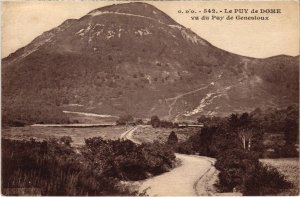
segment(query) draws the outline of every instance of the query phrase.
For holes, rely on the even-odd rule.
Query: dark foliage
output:
[[[162,145],[158,143],[150,144],[137,145],[128,140],[124,141],[116,140],[117,141],[108,140],[104,140],[101,138],[91,138],[86,140],[86,148],[83,153],[88,160],[96,166],[92,166],[96,171],[101,172],[103,176],[114,177],[124,180],[140,180],[146,178],[149,174],[159,174],[166,171],[171,168],[175,157],[174,153],[170,150],[166,148]]]
[[[298,141],[298,108],[291,106],[287,108],[279,110],[270,110],[264,111],[257,109],[250,113],[237,114],[233,114],[228,117],[222,118],[210,117],[201,116],[198,121],[205,124],[205,127],[200,130],[194,135],[189,138],[187,142],[183,142],[178,145],[178,151],[185,153],[198,153],[202,155],[216,157],[220,150],[225,150],[235,148],[242,148],[247,149],[249,148],[261,157],[267,156],[268,157],[298,157],[298,152],[296,149],[295,145]],[[264,139],[264,133],[283,133],[284,135],[285,145],[281,146],[274,143],[276,145],[264,145],[263,141]],[[275,151],[271,154],[267,153],[267,149],[272,149]],[[232,143],[224,143],[229,140]]]
[[[59,140],[53,139],[47,141],[39,142],[33,140],[29,141],[17,141],[5,139],[2,140],[2,188],[41,188],[41,195],[59,195],[63,196],[68,195],[95,195],[99,196],[112,195],[135,195],[135,192],[131,192],[124,186],[120,185],[120,180],[139,180],[168,171],[173,165],[175,158],[174,153],[159,143],[139,145],[134,144],[130,141],[120,141],[104,140],[100,138],[92,138],[86,140],[86,144],[82,149],[80,154],[76,153],[70,146],[71,141],[70,137],[65,136]]]
[[[218,155],[217,160],[215,165],[218,170],[220,171],[219,176],[219,186],[225,191],[232,191],[233,188],[237,186],[243,185],[243,179],[245,174],[252,169],[257,165],[258,165],[258,160],[253,154],[249,153],[246,152],[240,149],[234,149],[230,150],[227,150]]]
[[[204,124],[206,126],[214,126],[221,122],[222,120],[222,118],[213,116],[214,117],[206,116],[202,115],[201,117],[197,118],[197,122],[200,123]]]
[[[118,183],[115,179],[108,177],[104,177],[99,174],[94,173],[90,163],[87,163],[85,159],[80,154],[76,154],[70,147],[60,143],[56,140],[37,142],[33,140],[29,141],[17,141],[4,139],[2,142],[2,188],[41,188],[41,195],[116,195],[127,194],[122,189],[118,188]]]
[[[216,165],[215,163],[216,168],[220,171],[219,176],[219,188],[224,191],[231,191],[234,189],[241,192],[246,195],[274,195],[281,191],[290,187],[291,183],[288,182],[283,175],[279,173],[276,169],[271,167],[262,165],[258,160],[258,158],[256,154],[252,152],[248,152],[244,150],[240,149],[234,149],[225,151],[218,155]]]
[[[177,124],[173,124],[172,122],[164,120],[160,120],[158,116],[152,116],[150,122],[150,123],[154,129],[155,128],[159,127],[166,128],[173,128],[177,126]]]
[[[126,125],[130,123],[133,123],[134,120],[132,116],[130,115],[124,115],[120,116],[120,117],[116,122],[117,125]]]
[[[247,177],[245,178],[244,193],[246,195],[254,195],[258,196],[265,195],[275,195],[282,191],[289,188],[293,185],[291,183],[287,181],[285,177],[280,173],[279,173],[277,169],[270,166],[264,165],[260,163],[256,167],[252,172],[247,174]]]
[[[169,136],[167,142],[167,144],[172,146],[177,145],[178,141],[178,138],[175,132],[173,131],[172,131]]]
[[[261,111],[257,110],[253,113],[233,114],[227,118],[219,119],[217,124],[208,121],[205,127],[201,131],[190,137],[186,142],[178,144],[177,151],[185,153],[198,153],[205,156],[216,157],[216,168],[220,171],[219,176],[219,188],[226,192],[239,191],[247,195],[274,195],[285,189],[289,188],[292,185],[276,169],[262,165],[257,158],[262,157],[265,148],[263,142],[263,135],[270,127],[266,125],[267,118],[263,120],[257,115]],[[282,111],[281,118],[285,120],[279,124],[285,133],[286,144],[282,147],[277,147],[277,152],[283,157],[291,157],[296,156],[297,152],[294,145],[296,134],[295,130],[298,126],[293,107]],[[203,116],[200,120],[204,120]]]
[[[152,126],[152,127],[156,128],[160,126],[160,118],[159,120],[158,116],[152,116],[150,122],[150,123]]]
[[[135,122],[136,125],[143,125],[144,123],[142,119],[137,119]]]

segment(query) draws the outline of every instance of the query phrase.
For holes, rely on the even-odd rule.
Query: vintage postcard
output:
[[[90,1],[86,0],[12,1],[2,1],[1,52],[1,194],[11,196],[21,195],[68,196],[237,196],[299,195],[299,1],[150,1]]]

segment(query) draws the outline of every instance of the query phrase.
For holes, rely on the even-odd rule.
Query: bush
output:
[[[116,122],[117,125],[126,125],[130,123],[133,123],[134,118],[130,115],[124,115],[120,116],[120,117]]]
[[[32,141],[19,141],[3,139],[2,142],[2,192],[4,188],[40,188],[41,195],[58,195],[62,196],[71,195],[118,195],[131,194],[124,188],[120,188],[116,179],[109,177],[102,176],[94,171],[92,162],[90,163],[80,154],[75,153],[71,148],[62,144],[58,143],[58,140],[52,140],[40,142]],[[12,195],[8,193],[7,195]]]
[[[159,120],[158,116],[152,116],[150,121],[150,125],[151,124],[153,128],[156,128],[160,126],[160,118]]]
[[[230,192],[235,188],[241,192],[245,195],[274,195],[285,189],[289,188],[291,185],[284,177],[283,175],[279,173],[276,169],[268,166],[262,165],[258,160],[257,154],[239,149],[235,149],[233,150],[229,150],[224,152],[217,157],[216,168],[220,171],[219,176],[219,186],[223,191]]]
[[[174,128],[174,127],[173,123],[168,121],[163,120],[161,121],[160,122],[159,126],[163,128]]]
[[[218,155],[217,160],[215,165],[218,170],[220,171],[219,176],[219,185],[222,190],[227,192],[233,190],[233,188],[237,187],[241,189],[243,185],[244,178],[247,174],[255,169],[258,164],[258,158],[254,155],[243,150],[239,149],[232,149],[234,150],[229,150],[225,151],[221,154]]]
[[[172,131],[169,136],[167,142],[168,145],[175,146],[178,142],[178,138],[175,132],[173,131]]]
[[[156,142],[153,144],[149,144],[137,145],[132,142],[128,140],[124,141],[116,140],[117,141],[108,140],[104,140],[100,137],[94,138],[86,139],[86,148],[84,152],[85,158],[89,159],[93,163],[97,163],[93,167],[96,171],[101,172],[102,176],[113,177],[123,180],[141,180],[146,178],[149,174],[159,174],[168,171],[172,166],[175,159],[174,153],[170,150],[164,147],[163,145]]]
[[[276,158],[292,158],[299,157],[299,153],[296,148],[295,145],[291,144],[285,144],[285,145],[281,147],[277,147],[275,148]]]
[[[120,180],[141,180],[147,178],[152,175],[157,175],[167,171],[172,168],[175,160],[175,156],[172,150],[157,142],[150,144],[137,145],[130,141],[110,140],[104,140],[99,137],[86,139],[86,143],[81,149],[81,154],[77,154],[70,146],[71,138],[66,135],[59,140],[54,138],[47,141],[39,142],[34,140],[26,141],[19,141],[4,139],[2,141],[2,188],[41,188],[41,195],[58,195],[62,196],[71,195],[96,195],[100,196],[115,195],[136,195],[136,192],[129,192],[128,188],[120,184]]]
[[[144,123],[142,119],[137,119],[135,122],[136,125],[143,125]]]
[[[282,190],[290,188],[292,184],[286,180],[284,176],[277,171],[277,169],[270,166],[264,165],[260,163],[255,169],[253,173],[249,175],[245,181],[244,192],[245,195],[257,195],[255,196],[262,195],[275,195],[282,191]]]
[[[158,116],[152,116],[150,122],[150,123],[154,129],[155,128],[161,127],[164,128],[173,128],[177,125],[175,125],[171,122],[163,120],[160,120]]]
[[[70,147],[72,142],[73,142],[72,138],[69,136],[64,136],[60,138],[60,141],[65,144],[65,145]]]

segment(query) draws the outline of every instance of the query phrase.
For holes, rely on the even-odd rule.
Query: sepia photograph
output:
[[[300,37],[299,1],[288,0],[238,1],[220,0],[213,1],[147,0],[142,1],[82,0],[5,0],[1,2],[1,195],[8,196],[299,196],[299,49]]]

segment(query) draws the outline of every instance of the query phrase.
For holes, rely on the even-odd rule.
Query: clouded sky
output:
[[[225,50],[238,54],[253,57],[267,57],[280,54],[295,55],[299,55],[299,4],[297,1],[273,2],[241,2],[233,1],[229,2],[213,1],[171,1],[147,1],[170,16],[176,21],[187,28],[191,28],[194,32],[214,45]],[[119,1],[53,1],[25,1],[21,2],[4,2],[2,5],[2,58],[27,44],[40,34],[57,26],[67,19],[74,18],[80,18],[92,10],[106,5],[123,3]],[[227,9],[281,9],[282,14],[255,14],[258,16],[270,16],[270,21],[248,21],[236,20],[230,21],[226,20],[220,21],[214,20],[202,21],[204,20],[195,21],[191,20],[191,14],[179,14],[178,10],[184,11],[189,9],[193,9],[197,10],[210,9],[222,10]],[[215,16],[227,16],[227,14],[219,13]],[[233,14],[234,17],[239,14]],[[242,16],[251,16],[248,14]]]

